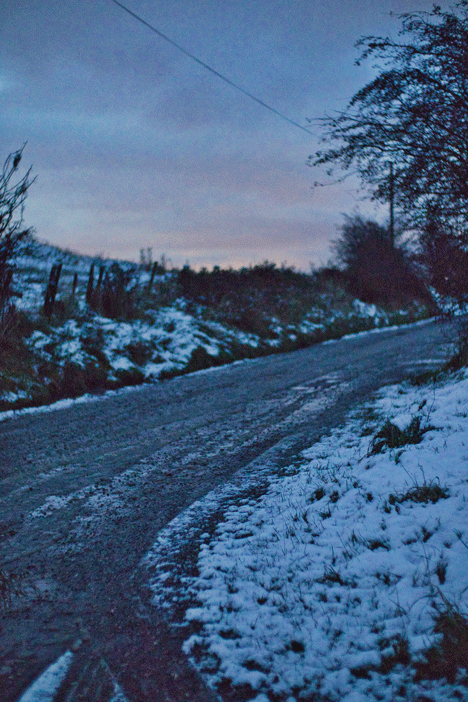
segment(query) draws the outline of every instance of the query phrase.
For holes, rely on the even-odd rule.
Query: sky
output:
[[[398,13],[429,9],[433,3],[426,0],[173,0],[123,0],[126,7],[205,63],[282,114],[313,131],[310,135],[231,87],[128,14],[111,0],[3,0],[0,6],[0,161],[26,143],[22,165],[32,167],[37,179],[30,188],[25,211],[25,224],[35,228],[38,239],[85,254],[139,260],[141,249],[151,248],[154,261],[164,256],[175,266],[249,266],[267,260],[303,269],[326,264],[330,256],[330,241],[337,238],[344,213],[385,218],[385,212],[366,202],[355,181],[314,189],[312,183],[326,174],[307,166],[307,158],[319,148],[320,126],[312,120],[345,108],[352,95],[372,78],[374,70],[368,61],[357,68],[355,42],[363,35],[390,35],[396,39],[400,25]]]

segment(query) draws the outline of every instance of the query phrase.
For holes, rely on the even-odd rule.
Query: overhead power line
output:
[[[252,94],[233,81],[228,78],[213,68],[185,49],[155,27],[131,10],[117,0],[111,0],[113,2],[135,19],[190,58],[207,70],[228,84],[254,101],[275,114],[284,120],[310,135],[314,135],[307,128],[294,121]]]

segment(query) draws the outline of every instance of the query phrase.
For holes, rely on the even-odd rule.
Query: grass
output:
[[[427,679],[437,679],[446,678],[449,683],[454,684],[458,673],[462,669],[468,670],[468,618],[466,613],[462,612],[457,605],[445,600],[443,606],[437,609],[434,618],[434,633],[438,635],[438,641],[425,652],[423,660],[415,664],[416,680]]]
[[[426,504],[430,503],[434,504],[441,499],[447,499],[450,494],[448,488],[441,486],[438,481],[432,481],[428,483],[425,482],[421,485],[416,485],[407,491],[401,494],[397,494],[393,493],[389,495],[388,501],[390,505],[400,504],[407,501]]]
[[[385,674],[390,673],[396,665],[401,664],[407,666],[411,660],[409,650],[409,643],[407,638],[401,634],[397,634],[392,639],[384,638],[379,641],[379,648],[382,650],[392,649],[389,653],[382,655],[382,661],[378,671]]]
[[[434,427],[428,425],[424,426],[422,424],[423,419],[419,416],[415,416],[405,429],[401,429],[396,425],[387,420],[372,440],[368,456],[376,455],[383,452],[385,448],[400,448],[409,444],[417,444],[421,442],[424,434],[428,431],[432,430]]]

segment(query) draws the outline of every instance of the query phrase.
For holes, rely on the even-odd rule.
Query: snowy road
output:
[[[50,412],[23,415],[0,423],[0,567],[15,571],[28,571],[25,592],[0,620],[0,688],[5,702],[14,701],[38,674],[67,650],[75,639],[87,631],[94,647],[102,654],[130,700],[178,702],[185,699],[200,702],[214,698],[181,654],[177,631],[171,630],[158,610],[150,605],[145,572],[139,565],[161,529],[180,512],[209,491],[238,475],[257,475],[261,490],[261,470],[279,470],[329,429],[341,422],[349,408],[383,384],[398,380],[442,362],[447,354],[448,326],[432,323],[421,326],[360,336],[291,353],[241,363]]]

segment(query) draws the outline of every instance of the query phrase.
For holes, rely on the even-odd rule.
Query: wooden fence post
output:
[[[148,293],[150,293],[152,289],[153,284],[156,271],[159,262],[155,261],[152,266],[151,275],[150,280],[148,284]]]
[[[48,285],[46,290],[43,313],[49,320],[53,312],[60,277],[62,268],[62,263],[58,264],[54,264],[51,269]]]
[[[76,272],[74,275],[72,287],[72,299],[74,300],[76,292],[78,281],[78,275]]]
[[[101,265],[99,269],[99,274],[97,283],[96,287],[96,291],[100,290],[102,283],[103,278],[105,270],[105,266],[103,266]]]
[[[93,293],[94,279],[94,263],[92,263],[90,268],[87,286],[86,293],[86,302],[88,305],[91,304],[92,300]]]

